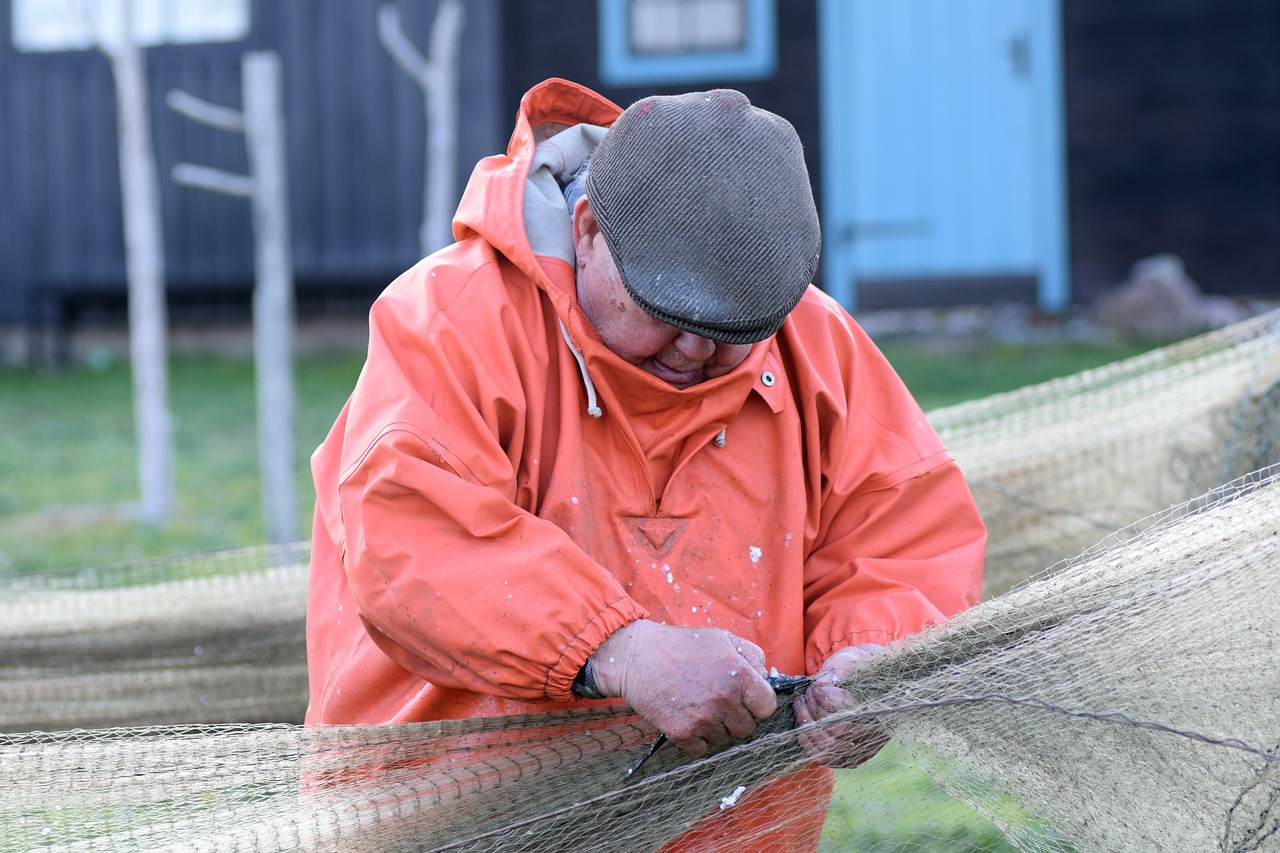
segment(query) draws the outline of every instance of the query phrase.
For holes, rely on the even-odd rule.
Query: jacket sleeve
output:
[[[370,355],[350,402],[342,472],[338,485],[343,534],[342,557],[349,586],[368,634],[394,662],[436,685],[530,701],[574,699],[569,686],[588,655],[612,632],[646,614],[611,575],[557,527],[516,504],[516,474],[509,453],[520,443],[526,408],[511,372],[524,368],[519,358],[504,359],[492,331],[482,344],[408,300],[384,297],[371,314]],[[497,308],[495,322],[519,334],[509,306]],[[474,345],[484,350],[483,359],[470,350]]]
[[[810,455],[820,470],[814,544],[805,564],[806,663],[812,673],[837,649],[861,643],[888,644],[977,603],[980,593],[987,532],[959,468],[899,378],[867,337],[854,327],[856,352],[840,381],[818,391],[813,416],[821,423]]]

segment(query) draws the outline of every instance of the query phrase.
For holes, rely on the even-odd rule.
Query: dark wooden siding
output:
[[[76,277],[91,283],[121,276],[122,233],[114,134],[105,139],[97,128],[114,127],[115,113],[109,79],[88,55],[31,57],[31,61],[9,61],[10,57],[1,53],[5,66],[0,81],[4,98],[4,135],[0,158],[0,188],[6,201],[0,207],[0,227],[9,239],[0,278],[0,308],[9,318],[19,316],[28,284],[34,280]],[[116,204],[111,208],[97,202],[104,179],[92,173],[110,169]]]
[[[1241,295],[1280,295],[1280,4],[1273,0],[1156,0],[1139,4],[1100,0],[1062,0],[1068,159],[1068,194],[1073,298],[1082,303],[1123,281],[1134,261],[1161,252],[1177,252],[1206,291]],[[602,87],[598,75],[597,0],[570,0],[558,6],[554,23],[538,0],[510,0],[504,6],[505,37],[504,114],[510,113],[527,87],[548,76],[566,77],[590,85],[624,106],[651,89]],[[667,92],[721,84],[743,90],[758,104],[788,117],[801,135],[816,189],[820,166],[815,1],[778,3],[779,71],[771,80],[668,85]]]
[[[1206,291],[1239,295],[1280,295],[1280,4],[1272,0],[1154,0],[1138,4],[1105,0],[1063,0],[1071,253],[1076,298],[1084,301],[1125,279],[1132,262],[1155,253],[1172,252],[1182,256],[1189,273]]]
[[[370,295],[418,258],[424,166],[425,123],[422,91],[398,68],[376,38],[375,13],[381,0],[321,3],[304,0],[256,0],[250,37],[240,43],[155,47],[147,50],[153,136],[160,173],[168,282],[171,294],[195,289],[244,293],[252,282],[252,244],[248,201],[175,185],[168,175],[179,160],[242,172],[247,168],[243,137],[201,126],[168,109],[164,99],[169,89],[180,88],[213,103],[241,106],[240,61],[245,50],[278,50],[283,60],[295,271],[300,295],[322,288]],[[0,235],[4,263],[0,273],[0,321],[21,319],[31,288],[88,287],[121,294],[125,281],[113,85],[107,61],[95,51],[42,54],[18,54],[9,38],[10,0],[0,0],[5,37],[0,40]],[[457,165],[459,193],[475,160],[502,148],[506,138],[499,119],[498,34],[494,0],[469,0],[460,78],[461,123]],[[425,49],[436,3],[402,3],[406,32]]]
[[[1280,295],[1280,5],[1273,0],[1157,0],[1139,5],[1100,0],[1063,0],[1071,260],[1074,298],[1084,302],[1122,280],[1135,260],[1159,252],[1176,252],[1207,291],[1240,295]],[[252,263],[247,202],[174,185],[167,174],[179,159],[237,170],[246,166],[242,139],[190,123],[164,106],[164,93],[175,85],[214,102],[239,105],[239,58],[246,49],[278,49],[285,62],[295,253],[300,292],[317,283],[373,289],[418,257],[416,232],[421,215],[423,96],[377,44],[373,17],[380,0],[322,3],[305,0],[257,0],[251,37],[239,44],[152,48],[148,53],[153,119],[161,173],[170,287],[249,286]],[[94,51],[33,56],[14,52],[6,27],[0,54],[0,322],[21,319],[29,287],[63,284],[123,290],[124,272],[113,93],[107,62]],[[661,87],[606,88],[599,80],[596,0],[565,0],[552,10],[538,0],[468,0],[462,75],[463,124],[458,167],[460,187],[476,158],[503,149],[520,96],[536,82],[554,75],[576,80],[624,105]],[[722,85],[742,89],[755,103],[788,117],[802,136],[815,189],[820,186],[819,75],[815,30],[817,0],[787,0],[778,4],[778,74],[765,81],[728,80],[665,87],[667,92]],[[435,3],[403,3],[406,26],[418,44],[425,44]],[[0,22],[9,23],[9,0],[0,0]]]

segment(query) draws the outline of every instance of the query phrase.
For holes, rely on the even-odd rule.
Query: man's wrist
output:
[[[595,693],[584,698],[626,697],[625,682],[627,669],[633,657],[632,649],[636,647],[637,633],[643,634],[647,628],[654,624],[643,618],[627,623],[609,635],[589,656],[587,661],[590,665],[590,681]],[[580,672],[575,680],[574,693],[581,696],[578,686],[585,687],[587,672]]]
[[[600,690],[596,682],[590,658],[588,657],[573,682],[571,688],[573,693],[580,698],[594,700],[607,698]]]

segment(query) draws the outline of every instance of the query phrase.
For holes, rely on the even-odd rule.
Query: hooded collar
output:
[[[524,97],[506,154],[486,158],[478,163],[465,190],[453,224],[456,239],[479,235],[528,275],[548,297],[564,330],[566,346],[578,361],[590,403],[598,395],[601,408],[634,428],[642,445],[649,445],[645,433],[673,442],[699,433],[718,433],[727,427],[755,388],[777,412],[780,404],[776,386],[760,382],[772,358],[773,337],[754,345],[744,362],[728,374],[681,391],[619,358],[605,346],[577,304],[571,219],[557,180],[576,169],[593,150],[607,128],[622,111],[617,105],[580,85],[554,78],[531,89]]]
[[[566,321],[572,287],[566,292],[562,281],[550,279],[543,265],[551,258],[573,267],[572,231],[568,211],[554,181],[558,172],[576,167],[622,111],[616,104],[578,84],[554,77],[534,87],[523,97],[506,154],[483,158],[476,166],[463,193],[452,225],[456,240],[478,235],[528,275],[552,300],[561,319]],[[557,134],[580,125],[588,125],[548,146],[543,144]]]

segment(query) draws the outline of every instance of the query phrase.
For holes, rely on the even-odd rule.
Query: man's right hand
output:
[[[777,696],[768,683],[763,651],[756,645],[720,629],[667,626],[647,620],[638,620],[613,633],[590,658],[597,687],[607,696],[618,696],[683,750],[697,758],[710,748],[750,735],[758,721],[770,717],[777,708]]]

